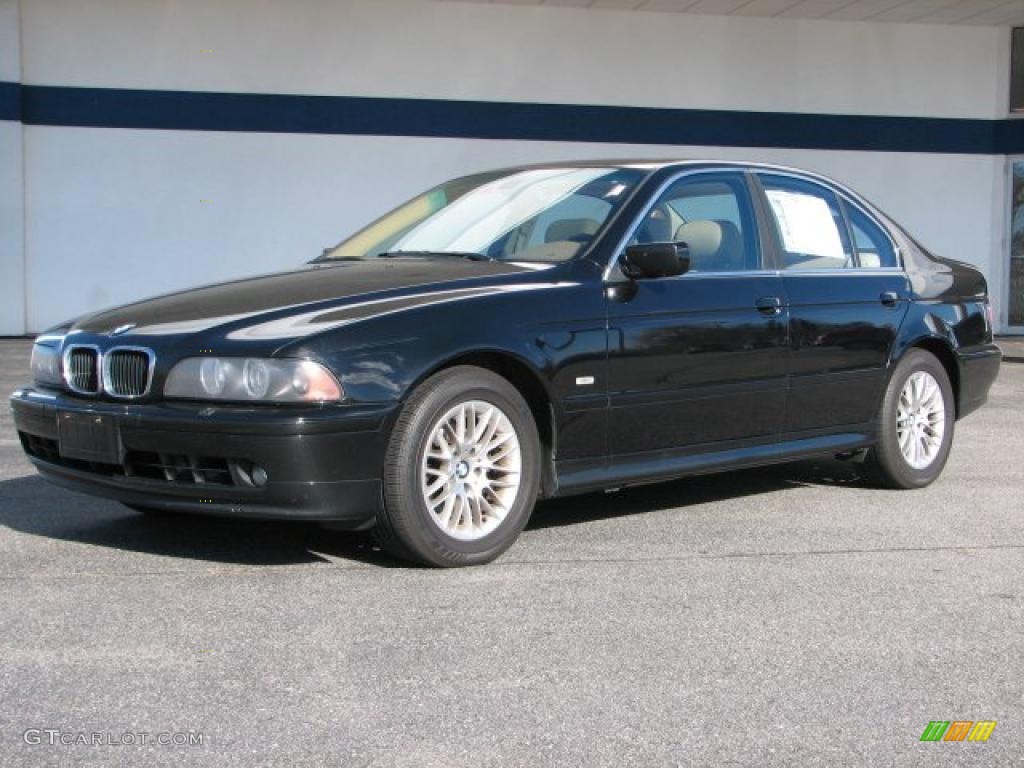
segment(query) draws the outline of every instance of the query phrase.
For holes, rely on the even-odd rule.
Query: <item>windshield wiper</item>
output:
[[[403,251],[399,251],[383,252],[378,254],[378,258],[420,257],[451,257],[464,259],[474,261],[495,261],[495,259],[480,253],[474,252],[446,251],[427,251],[423,250]]]
[[[332,257],[328,255],[335,249],[333,247],[323,248],[321,255],[308,262],[310,264],[315,264],[333,261],[359,261],[363,260],[363,257],[355,256],[342,256]]]

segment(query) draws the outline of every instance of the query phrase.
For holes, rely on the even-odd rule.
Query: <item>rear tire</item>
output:
[[[935,356],[923,349],[911,349],[900,361],[895,368],[886,389],[876,424],[878,442],[869,452],[864,465],[867,478],[880,487],[899,489],[912,489],[927,486],[941,474],[947,460],[953,439],[955,422],[955,405],[954,394],[945,368]]]
[[[531,410],[519,392],[507,380],[486,369],[460,365],[438,373],[417,388],[403,408],[391,436],[384,466],[384,506],[373,531],[382,548],[394,557],[440,568],[476,565],[493,561],[515,542],[533,510],[540,479],[540,440]]]

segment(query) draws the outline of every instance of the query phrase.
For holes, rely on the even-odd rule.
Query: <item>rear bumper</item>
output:
[[[66,488],[127,503],[161,509],[247,517],[347,521],[355,527],[371,521],[381,505],[381,470],[390,420],[396,404],[345,405],[310,408],[262,408],[177,404],[131,405],[85,400],[54,392],[29,388],[17,391],[10,397],[15,424],[26,453],[44,477]],[[118,448],[114,462],[85,461],[62,454],[58,414],[90,414],[112,422]],[[267,481],[261,485],[254,480],[256,466],[266,472]]]
[[[980,407],[987,401],[989,391],[998,374],[1002,358],[1001,350],[994,344],[967,349],[961,349],[958,354],[960,366],[960,391],[958,417],[962,418]]]

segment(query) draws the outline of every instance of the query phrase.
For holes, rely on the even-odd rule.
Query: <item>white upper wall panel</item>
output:
[[[609,8],[637,11],[667,11],[691,14],[713,13],[717,14],[771,17],[822,18],[845,20],[866,20],[891,23],[983,24],[993,26],[1014,26],[1024,24],[1024,4],[1018,0],[460,0],[464,2],[530,4],[551,6],[574,5],[600,10]],[[451,0],[431,0],[435,2],[447,2]]]
[[[944,255],[978,264],[988,276],[1000,308],[1001,234],[991,223],[1001,199],[993,197],[993,178],[1001,172],[1003,160],[984,156],[691,147],[667,147],[606,144],[172,131],[137,131],[29,126],[26,135],[26,158],[33,175],[27,188],[27,226],[31,248],[28,269],[28,328],[37,331],[77,314],[208,282],[292,267],[310,259],[398,203],[449,177],[516,163],[591,157],[677,157],[717,158],[781,163],[820,171],[851,185],[900,221],[927,246]]]
[[[25,331],[24,238],[22,124],[14,121],[0,121],[0,334],[19,334]],[[20,78],[20,56],[18,6],[17,0],[0,0],[0,81],[17,82]]]
[[[993,27],[886,24],[590,9],[561,6],[451,2],[367,2],[363,0],[179,0],[175,2],[91,0],[25,0],[22,9],[24,83],[131,88],[416,97],[755,110],[994,118],[1002,101],[994,74],[1003,63],[1000,52],[1007,30]],[[822,5],[807,3],[816,14]]]
[[[17,82],[20,78],[20,56],[18,0],[0,0],[0,81]]]

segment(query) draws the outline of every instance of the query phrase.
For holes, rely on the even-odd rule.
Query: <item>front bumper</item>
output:
[[[125,404],[85,399],[50,390],[27,388],[16,391],[10,400],[17,432],[27,455],[45,478],[73,490],[150,508],[247,517],[345,521],[356,527],[371,522],[381,505],[381,471],[390,421],[397,404],[335,405],[304,408],[231,406],[200,404]],[[81,452],[68,456],[62,450],[59,420],[86,415],[105,422],[116,446],[103,461],[83,460]],[[266,473],[266,483],[260,484],[257,466]]]

